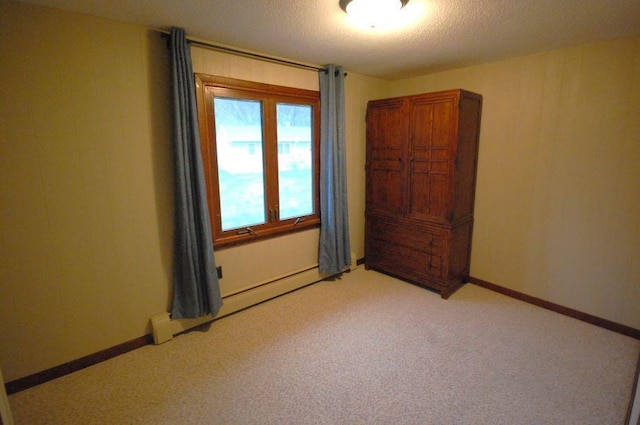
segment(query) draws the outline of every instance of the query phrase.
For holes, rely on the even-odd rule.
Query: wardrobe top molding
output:
[[[472,98],[481,101],[483,100],[483,95],[460,88],[451,89],[433,92],[415,94],[409,95],[369,100],[369,102],[402,102],[409,101],[413,99],[424,98],[427,94],[430,99],[436,100],[440,98],[445,99],[450,99],[451,97],[466,98]]]

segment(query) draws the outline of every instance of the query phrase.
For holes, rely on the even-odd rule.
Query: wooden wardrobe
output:
[[[458,89],[417,95],[369,101],[367,110],[365,267],[383,272],[440,291],[442,298],[447,298],[467,280],[469,275],[478,145],[482,100],[481,95]]]

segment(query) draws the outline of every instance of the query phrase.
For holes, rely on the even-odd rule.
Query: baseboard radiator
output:
[[[154,343],[159,344],[171,340],[174,336],[196,327],[287,293],[330,277],[330,275],[323,275],[316,264],[274,278],[267,281],[257,283],[223,295],[224,304],[215,318],[210,316],[194,319],[171,319],[169,313],[162,313],[151,317],[151,321]],[[356,267],[356,256],[352,253],[352,269]]]

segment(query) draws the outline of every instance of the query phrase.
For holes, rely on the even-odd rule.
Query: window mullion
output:
[[[318,211],[318,128],[319,94],[313,91],[268,85],[196,74],[198,113],[208,197],[215,247],[228,247],[316,227],[321,223]]]
[[[267,215],[269,223],[276,223],[279,219],[278,167],[277,160],[278,160],[277,143],[277,127],[276,104],[275,100],[271,99],[265,99],[264,104],[264,136],[265,180],[265,189],[267,205]]]

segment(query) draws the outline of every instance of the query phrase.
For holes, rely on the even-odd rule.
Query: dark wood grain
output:
[[[6,383],[6,388],[7,394],[12,394],[77,371],[104,361],[133,350],[153,343],[153,337],[149,334],[98,352],[31,375]]]
[[[365,266],[440,291],[443,298],[447,298],[466,281],[469,271],[479,132],[482,96],[462,90],[451,90],[440,92],[370,101],[367,110]]]
[[[588,323],[610,330],[614,332],[640,340],[640,330],[589,314],[526,294],[471,276],[469,282],[485,288],[526,302]]]

